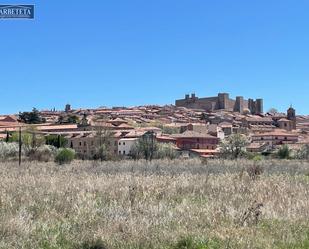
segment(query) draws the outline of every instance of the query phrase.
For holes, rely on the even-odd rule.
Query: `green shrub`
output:
[[[219,239],[209,240],[197,240],[190,237],[186,237],[188,238],[183,238],[178,241],[173,247],[172,245],[172,249],[215,249],[224,248],[223,245],[222,241],[218,240]]]
[[[61,165],[62,164],[70,163],[75,157],[75,151],[71,149],[67,148],[60,148],[62,149],[58,149],[58,150],[55,157],[55,162]]]
[[[251,159],[256,162],[261,161],[263,160],[263,156],[259,155],[256,155]]]
[[[300,149],[296,151],[296,158],[298,159],[305,160],[309,160],[309,144],[304,144],[306,145],[303,145]]]
[[[75,248],[76,249],[107,249],[106,245],[105,244],[101,239],[96,239],[98,240],[92,240],[84,242],[80,245]]]
[[[283,159],[290,159],[290,156],[291,152],[288,146],[286,145],[284,145],[280,147],[277,153],[278,158]]]
[[[19,147],[17,143],[12,143],[0,142],[0,159],[4,159],[13,158],[18,156]]]

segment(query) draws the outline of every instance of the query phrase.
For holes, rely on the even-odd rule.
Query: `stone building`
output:
[[[237,112],[242,113],[247,109],[253,114],[263,114],[263,99],[255,99],[257,100],[250,99],[246,100],[241,96],[237,96],[236,99],[231,99],[228,93],[219,93],[218,96],[212,97],[199,98],[194,94],[186,94],[184,99],[180,99],[175,101],[175,105],[178,107],[184,107],[194,109],[203,109],[207,111],[224,110],[233,111]]]

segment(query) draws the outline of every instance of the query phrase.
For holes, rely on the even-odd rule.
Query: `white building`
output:
[[[131,154],[131,151],[132,147],[138,139],[139,138],[122,138],[118,140],[118,154],[121,155],[125,156]]]

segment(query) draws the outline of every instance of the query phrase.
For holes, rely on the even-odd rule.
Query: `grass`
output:
[[[297,161],[212,161],[202,162],[198,160],[172,161],[161,160],[152,162],[138,161],[100,162],[76,161],[68,165],[57,165],[53,163],[25,163],[19,167],[16,162],[0,163],[0,248],[9,249],[13,248],[72,249],[149,249],[153,248],[172,249],[260,248],[270,248],[298,249],[309,248],[309,181],[306,175],[309,171],[309,163]],[[248,175],[248,169],[257,164],[263,169],[256,178]]]

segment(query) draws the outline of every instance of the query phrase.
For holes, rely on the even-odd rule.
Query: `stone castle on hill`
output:
[[[175,105],[178,107],[184,107],[194,109],[203,109],[207,111],[224,110],[232,111],[242,113],[246,110],[249,110],[253,114],[263,114],[263,99],[255,99],[257,100],[250,99],[246,100],[241,96],[237,96],[236,99],[231,99],[228,93],[219,93],[218,96],[212,97],[208,97],[200,98],[193,94],[186,94],[184,99],[180,99],[175,101]]]

